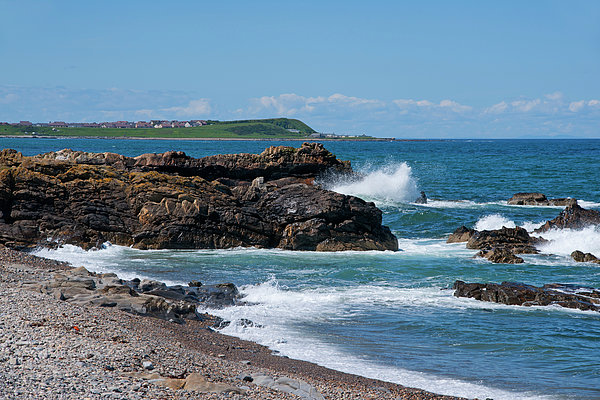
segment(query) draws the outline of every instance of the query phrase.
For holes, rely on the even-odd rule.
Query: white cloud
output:
[[[158,110],[158,113],[162,114],[165,113],[172,113],[179,117],[186,117],[205,116],[210,114],[212,110],[211,104],[209,99],[203,98],[189,101],[188,106],[171,107]],[[144,114],[151,114],[153,110],[136,110]]]
[[[353,109],[370,109],[383,108],[387,105],[382,100],[360,98],[337,93],[329,96],[307,97],[291,93],[275,96],[265,96],[258,98],[251,99],[249,112],[255,114],[271,111],[275,111],[278,116],[294,116],[300,114],[306,114],[315,112],[330,111],[334,110],[341,111]]]
[[[573,112],[577,112],[581,110],[585,105],[585,101],[584,100],[580,100],[580,101],[571,102],[569,105],[568,109]]]
[[[563,98],[563,93],[562,93],[558,91],[553,93],[552,93],[545,96],[547,99],[555,101],[560,100]]]
[[[485,109],[483,113],[494,114],[500,114],[504,112],[509,108],[508,104],[504,101],[501,102],[496,104],[492,106]]]
[[[594,99],[588,101],[588,106],[593,107],[600,107],[600,100]]]
[[[513,108],[517,111],[524,112],[528,112],[533,110],[542,103],[540,99],[535,99],[533,100],[517,100],[510,103]]]
[[[474,108],[470,106],[463,105],[451,100],[442,100],[439,105],[440,107],[447,108],[457,113],[462,113],[470,111]]]

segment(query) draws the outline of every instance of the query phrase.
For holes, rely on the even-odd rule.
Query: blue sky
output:
[[[413,138],[592,137],[600,137],[600,1],[305,1],[301,2],[269,1],[63,1],[0,0],[0,121],[30,120],[44,122],[52,120],[82,121],[170,119],[238,119],[282,116],[302,119],[319,131]]]

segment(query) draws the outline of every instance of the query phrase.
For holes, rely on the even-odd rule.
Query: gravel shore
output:
[[[66,264],[3,248],[0,252],[0,398],[7,399],[302,399],[359,399],[459,399],[455,397],[436,395],[420,390],[339,372],[310,363],[277,356],[263,346],[220,334],[198,321],[188,321],[182,325],[155,318],[136,315],[105,307],[81,306],[56,299],[52,296],[34,291],[30,284],[51,278],[55,272],[71,268]],[[191,375],[202,381],[200,385],[176,389],[163,386],[167,382],[191,382]],[[298,382],[304,383],[294,394],[281,390]],[[317,392],[303,390],[312,386]]]

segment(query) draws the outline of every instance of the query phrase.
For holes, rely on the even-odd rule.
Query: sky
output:
[[[320,132],[366,134],[381,137],[414,138],[600,138],[600,0],[408,1],[261,1],[157,1],[143,0],[64,1],[0,0],[0,121],[67,122],[166,119],[214,119],[225,120],[281,117],[298,118]]]

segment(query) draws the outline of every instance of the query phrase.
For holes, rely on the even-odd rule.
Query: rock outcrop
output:
[[[535,233],[545,232],[554,228],[559,229],[563,229],[567,228],[574,229],[581,229],[593,225],[600,225],[600,211],[584,209],[575,203],[568,206],[555,218],[547,222],[539,228],[534,231]]]
[[[197,320],[213,320],[216,326],[223,322],[216,317],[197,312],[198,306],[209,308],[220,308],[241,303],[239,293],[236,287],[231,283],[212,285],[205,285],[185,287],[181,286],[169,286],[159,281],[134,279],[130,281],[121,280],[114,273],[100,274],[90,272],[83,267],[79,267],[55,273],[53,277],[47,281],[33,282],[26,284],[30,287],[51,295],[58,299],[82,305],[88,305],[104,307],[114,307],[127,312],[170,320],[174,322],[182,322],[186,319]]]
[[[112,153],[92,153],[64,150],[27,158],[13,150],[0,151],[0,243],[15,248],[72,244],[87,248],[98,247],[104,242],[144,249],[177,248],[212,248],[251,247],[326,251],[349,250],[397,250],[397,241],[388,228],[382,225],[381,211],[371,202],[325,190],[312,184],[317,175],[331,172],[351,174],[350,163],[340,161],[319,143],[305,143],[299,148],[281,146],[268,148],[261,154],[220,155],[196,159],[179,152],[147,154],[132,158]]]
[[[546,206],[566,206],[577,203],[576,199],[569,198],[565,198],[547,199],[544,194],[535,192],[531,193],[527,192],[528,193],[517,193],[512,196],[508,201],[508,205],[523,205]]]
[[[455,230],[447,239],[447,243],[453,243],[468,242],[469,240],[477,231],[473,229],[467,228],[467,227],[463,225]]]
[[[534,245],[540,240],[531,237],[525,229],[520,227],[512,228],[505,227],[495,230],[490,230],[476,231],[467,242],[466,247],[470,249],[476,249],[489,251],[495,248],[503,248],[519,254],[535,254],[538,252]]]
[[[454,296],[472,298],[478,300],[505,304],[509,305],[532,306],[541,306],[556,305],[564,307],[583,310],[600,311],[600,290],[592,288],[580,287],[574,285],[554,284],[547,284],[541,287],[534,286],[515,282],[503,282],[499,284],[490,283],[486,284],[482,283],[468,283],[458,280],[453,284]]]
[[[600,264],[600,259],[599,259],[594,255],[590,253],[584,253],[579,250],[577,250],[571,253],[571,257],[577,262],[588,262]]]
[[[496,230],[487,230],[479,231],[462,226],[455,230],[447,239],[447,243],[455,243],[466,242],[466,247],[470,249],[475,249],[482,250],[476,255],[485,258],[494,263],[509,263],[513,264],[525,262],[521,257],[516,256],[516,254],[536,254],[538,251],[535,246],[545,241],[544,239],[530,236],[528,232],[524,229],[519,227],[511,228],[504,227]]]

